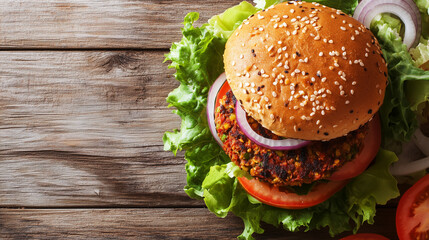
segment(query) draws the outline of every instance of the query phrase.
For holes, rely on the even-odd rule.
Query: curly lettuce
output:
[[[387,14],[372,20],[371,29],[374,33],[379,41],[383,51],[383,53],[388,65],[389,84],[387,87],[383,105],[381,106],[380,113],[382,124],[382,129],[384,146],[392,148],[398,142],[406,142],[410,140],[418,126],[417,122],[416,113],[418,105],[429,100],[429,71],[425,71],[415,65],[415,62],[408,51],[406,45],[402,43],[400,33],[402,25],[399,20],[393,18]]]

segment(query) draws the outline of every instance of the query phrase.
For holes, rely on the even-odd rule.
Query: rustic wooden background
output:
[[[162,136],[164,131],[179,128],[180,120],[166,106],[165,98],[170,91],[178,86],[166,64],[162,62],[171,42],[180,40],[181,21],[188,11],[201,12],[201,23],[240,1],[215,0],[1,0],[0,8],[0,238],[5,239],[72,239],[81,238],[106,239],[232,239],[242,232],[242,221],[232,215],[223,220],[216,217],[205,208],[203,202],[190,199],[183,191],[185,176],[183,153],[175,157],[171,153],[163,151]],[[378,209],[375,225],[362,227],[361,232],[378,232],[392,239],[396,238],[394,222],[396,200]],[[306,233],[290,233],[265,225],[267,232],[257,239],[331,239],[325,230]]]

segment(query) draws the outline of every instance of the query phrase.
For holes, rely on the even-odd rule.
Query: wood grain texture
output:
[[[4,238],[21,239],[33,238],[54,239],[75,239],[79,238],[92,239],[233,239],[243,231],[243,225],[242,220],[232,215],[223,219],[217,217],[206,209],[198,208],[149,208],[147,209],[0,209],[0,233]],[[291,240],[312,239],[327,240],[331,238],[325,229],[318,231],[292,233],[271,226],[263,225],[266,232],[261,235],[254,235],[258,239],[287,239]],[[382,234],[392,240],[397,239],[394,233],[394,211],[390,209],[381,209],[376,217],[387,221],[376,221],[376,225],[363,225],[359,232],[370,232]],[[351,234],[351,232],[345,232],[335,239]]]
[[[179,118],[166,108],[165,96],[178,85],[162,62],[164,52],[79,52],[46,51],[41,52],[1,52],[0,63],[0,170],[0,206],[41,206],[45,207],[62,206],[114,206],[119,205],[138,206],[201,206],[203,202],[191,200],[183,191],[186,179],[183,155],[174,158],[172,153],[163,151],[162,136],[165,131],[180,127]]]
[[[169,48],[172,41],[178,41],[181,37],[180,31],[184,17],[188,12],[195,11],[200,12],[200,24],[204,23],[212,16],[220,13],[241,1],[237,0],[232,1],[222,0],[192,0],[188,1],[174,0],[98,0],[94,1],[86,0],[48,0],[44,1],[34,0],[2,0],[0,4],[0,47],[4,49],[11,48],[80,48],[134,48],[138,49],[159,48]]]

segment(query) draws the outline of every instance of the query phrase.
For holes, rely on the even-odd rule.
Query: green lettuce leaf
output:
[[[229,161],[229,159],[214,140],[208,127],[205,109],[207,99],[207,95],[211,85],[214,81],[223,71],[223,53],[225,40],[217,37],[207,28],[207,24],[199,28],[193,27],[193,24],[199,17],[198,13],[190,13],[185,16],[184,25],[182,31],[183,37],[181,41],[172,45],[170,53],[166,55],[166,60],[171,60],[170,68],[176,68],[175,78],[181,83],[179,87],[170,93],[167,98],[168,105],[177,108],[174,112],[182,118],[181,129],[170,132],[166,132],[163,137],[164,149],[171,151],[176,154],[177,151],[186,150],[185,157],[187,161],[186,167],[187,175],[187,186],[185,186],[185,190],[188,195],[194,198],[201,198],[203,194],[201,185],[211,165],[221,164]]]
[[[422,39],[420,43],[414,48],[410,49],[410,53],[414,61],[416,66],[429,70],[429,41],[426,39]],[[424,64],[424,68],[423,66]]]
[[[386,93],[383,104],[380,110],[380,115],[382,123],[383,142],[384,146],[391,146],[398,142],[405,142],[410,140],[412,135],[418,126],[415,112],[419,104],[429,100],[429,72],[416,67],[412,58],[399,35],[397,24],[391,25],[392,21],[383,17],[372,22],[371,29],[377,37],[383,50],[384,56],[388,64],[389,84],[386,89]]]
[[[255,7],[251,4],[243,0],[239,5],[232,7],[228,9],[223,13],[219,15],[216,15],[210,18],[208,22],[215,36],[224,39],[228,39],[232,33],[242,22],[242,21],[246,19],[251,15],[257,12],[259,9]]]
[[[233,175],[243,176],[242,171],[232,163],[211,167],[210,171],[203,183],[204,199],[208,209],[220,217],[225,217],[230,212],[242,218],[245,224],[245,230],[239,238],[244,239],[252,239],[252,233],[264,233],[260,226],[260,222],[265,222],[276,226],[280,226],[289,231],[321,229],[329,226],[329,231],[332,236],[347,230],[357,231],[363,222],[373,223],[376,210],[376,204],[385,204],[389,200],[399,196],[396,179],[388,172],[389,166],[398,159],[393,152],[380,149],[374,164],[362,174],[351,181],[345,188],[323,203],[310,208],[298,210],[291,210],[275,208],[261,203],[247,194]]]

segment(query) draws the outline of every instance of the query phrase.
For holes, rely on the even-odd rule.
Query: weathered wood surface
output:
[[[200,11],[200,23],[204,23],[212,15],[221,13],[227,8],[240,2],[240,0],[229,1],[225,0],[191,0],[187,1],[179,0],[98,0],[94,1],[88,0],[65,0],[61,1],[55,0],[1,0],[0,5],[0,48],[79,48],[136,48],[140,49],[155,48],[169,48],[172,42],[180,39],[180,28],[186,13],[193,11]]]
[[[163,151],[162,140],[163,131],[176,128],[180,125],[179,119],[166,106],[165,97],[177,84],[162,62],[164,52],[49,52],[1,52],[0,65],[0,137],[1,141],[0,148],[0,206],[65,206],[130,205],[160,206],[201,205],[202,203],[188,198],[182,190],[185,183],[184,161],[182,157],[173,158],[171,153]]]
[[[178,209],[168,208],[128,209],[123,209],[0,209],[0,216],[1,222],[0,233],[4,238],[21,239],[35,238],[42,239],[74,239],[78,238],[91,239],[233,239],[243,231],[243,224],[239,218],[229,216],[224,219],[216,217],[206,209],[200,208],[182,208]],[[288,239],[293,240],[312,239],[325,240],[332,239],[326,230],[291,233],[275,227],[264,225],[265,233],[259,236],[254,236],[258,239]],[[376,224],[372,226],[364,225],[359,232],[370,232],[382,234],[392,240],[397,239],[394,233],[394,212],[383,209],[380,209],[376,218]],[[336,239],[352,233],[348,232],[336,237]]]

